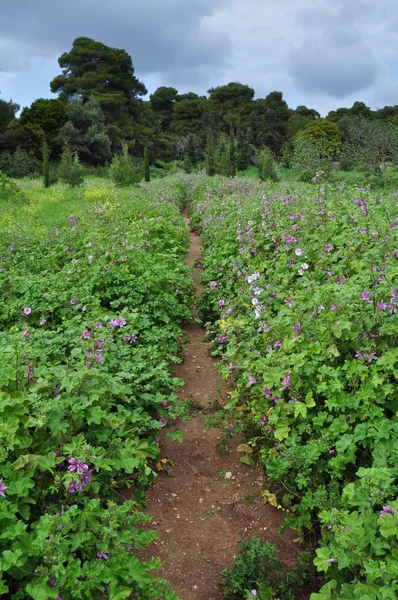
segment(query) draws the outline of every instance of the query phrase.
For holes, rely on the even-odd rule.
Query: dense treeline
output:
[[[50,82],[51,91],[59,95],[57,99],[37,99],[17,117],[20,107],[12,101],[0,100],[0,169],[12,176],[21,176],[40,169],[44,142],[48,145],[51,161],[58,162],[65,148],[87,165],[105,165],[127,144],[129,154],[141,161],[147,147],[151,162],[181,160],[187,170],[205,163],[209,172],[230,174],[254,164],[264,150],[304,171],[324,166],[336,159],[377,171],[385,161],[394,161],[397,154],[395,149],[398,126],[398,106],[387,106],[374,112],[362,102],[355,102],[351,108],[341,108],[330,112],[324,120],[315,109],[304,106],[289,108],[280,91],[272,91],[264,98],[255,98],[255,91],[250,86],[235,82],[209,89],[207,97],[191,92],[180,95],[174,87],[159,87],[146,101],[142,98],[148,93],[143,83],[137,79],[131,58],[125,50],[112,48],[88,38],[80,37],[75,40],[70,51],[63,54],[58,61],[63,72]]]

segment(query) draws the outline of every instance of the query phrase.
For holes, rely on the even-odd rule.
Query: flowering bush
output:
[[[143,495],[139,487],[156,477],[151,467],[158,454],[157,434],[169,419],[184,412],[184,406],[173,393],[180,381],[172,376],[169,363],[178,361],[181,326],[189,316],[193,288],[183,260],[188,243],[187,231],[177,209],[184,203],[185,185],[178,179],[139,189],[133,198],[130,193],[110,191],[105,202],[92,198],[78,216],[72,213],[52,231],[40,229],[40,235],[24,226],[24,212],[17,221],[0,230],[0,573],[0,593],[16,600],[31,597],[35,600],[97,598],[123,599],[135,592],[142,598],[176,598],[165,583],[152,577],[150,571],[159,567],[156,561],[140,562],[135,553],[156,537],[140,525],[149,519],[138,510]],[[120,489],[133,486],[136,500],[120,503]]]
[[[397,590],[397,548],[394,505],[397,494],[397,455],[398,289],[398,253],[396,199],[373,194],[363,189],[346,190],[345,185],[272,189],[243,180],[226,181],[198,179],[190,194],[192,221],[203,236],[206,292],[202,298],[202,312],[214,337],[214,354],[220,355],[220,371],[235,386],[220,418],[228,431],[244,431],[254,452],[243,460],[258,459],[275,488],[277,500],[286,510],[285,524],[302,535],[307,529],[323,537],[316,566],[331,580],[317,598],[394,598]],[[370,503],[359,503],[362,478],[377,488]],[[359,541],[361,528],[368,525],[376,539]],[[345,523],[356,547],[347,553],[348,535],[339,534]],[[373,479],[383,468],[385,487]],[[394,534],[385,535],[389,523]]]

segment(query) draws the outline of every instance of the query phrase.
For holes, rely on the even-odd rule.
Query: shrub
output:
[[[268,148],[263,149],[257,157],[257,165],[260,179],[263,181],[269,180],[275,182],[279,181],[279,174],[278,176],[276,165],[271,152]]]
[[[1,170],[0,173],[0,203],[7,202],[14,204],[18,203],[22,203],[26,201],[25,197],[23,193],[18,186],[15,181],[6,176]]]
[[[18,148],[13,154],[7,151],[0,153],[0,170],[9,177],[14,178],[20,178],[32,175],[38,173],[40,170],[40,165],[38,161],[24,150]]]
[[[128,150],[128,145],[124,141],[121,155],[115,155],[109,168],[109,175],[112,181],[119,187],[133,185],[139,183],[142,177],[140,170],[136,165]]]
[[[84,180],[83,169],[79,160],[77,153],[73,153],[69,148],[66,148],[62,155],[60,164],[58,170],[58,176],[60,180],[64,183],[73,187],[77,187],[81,185]]]

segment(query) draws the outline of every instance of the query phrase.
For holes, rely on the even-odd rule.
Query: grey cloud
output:
[[[377,61],[369,47],[358,37],[353,32],[341,31],[335,31],[322,36],[312,36],[304,40],[302,44],[290,50],[288,58],[288,72],[297,87],[306,92],[325,93],[332,97],[340,99],[357,92],[365,90],[372,86],[383,69],[383,65]]]
[[[204,19],[211,16],[217,8],[222,7],[226,0],[200,0],[193,2],[182,0],[112,0],[71,0],[66,3],[53,0],[17,0],[3,8],[0,23],[0,52],[0,70],[7,71],[24,70],[32,58],[58,57],[62,53],[70,50],[73,40],[80,36],[91,37],[113,47],[124,48],[130,53],[137,73],[141,76],[151,72],[165,73],[171,70],[188,69],[201,70],[212,65],[219,67],[226,65],[231,52],[231,43],[228,35],[206,30]]]

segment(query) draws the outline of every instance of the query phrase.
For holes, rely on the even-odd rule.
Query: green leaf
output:
[[[183,442],[183,434],[181,430],[179,429],[177,429],[173,432],[169,432],[165,435],[173,441],[176,441]]]
[[[300,415],[304,418],[306,418],[307,414],[307,405],[299,401],[294,403],[294,415],[296,418]]]
[[[333,579],[332,580],[322,587],[319,593],[312,593],[310,597],[310,600],[330,600],[336,596],[332,595],[333,590],[335,590],[337,586],[337,582]]]
[[[274,431],[274,435],[277,440],[282,440],[288,437],[290,429],[289,423],[287,419],[280,419],[277,423]]]
[[[394,536],[398,537],[398,523],[392,514],[385,514],[378,519],[378,523],[380,526],[380,532],[383,537],[389,537]]]
[[[329,569],[331,565],[332,564],[327,561],[332,558],[331,557],[330,553],[329,548],[324,547],[316,549],[316,553],[317,557],[314,559],[314,563],[318,570],[319,571],[325,571],[325,572]]]
[[[52,591],[45,582],[40,583],[29,583],[26,587],[26,592],[35,600],[46,600],[49,598],[54,598],[58,595],[56,590]]]
[[[31,454],[22,455],[13,463],[13,467],[14,471],[16,471],[24,469],[34,471],[38,463],[38,456]]]

